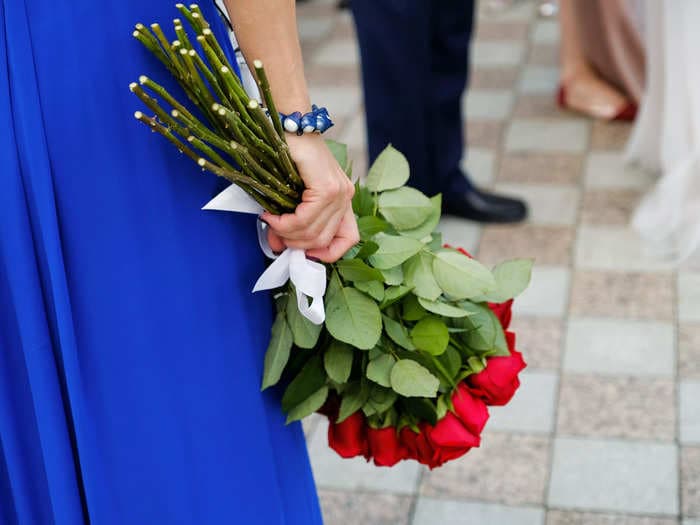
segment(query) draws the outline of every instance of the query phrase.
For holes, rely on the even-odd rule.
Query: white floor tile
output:
[[[466,90],[462,100],[462,115],[464,119],[485,120],[502,120],[508,117],[512,109],[514,98],[513,92],[509,90]]]
[[[680,387],[680,439],[683,444],[689,444],[696,445],[700,444],[700,381],[682,381]]]
[[[521,93],[536,94],[549,94],[553,97],[559,83],[560,73],[558,67],[532,66],[527,66],[522,71],[518,83],[518,89]]]
[[[679,300],[679,317],[682,322],[700,322],[700,273],[681,273],[678,280]]]
[[[482,42],[477,41],[472,46],[471,52],[472,64],[473,67],[513,66],[520,63],[524,54],[524,46],[522,42],[514,41],[492,42],[494,41]]]
[[[525,184],[499,184],[495,186],[495,190],[504,194],[522,198],[529,204],[529,213],[528,222],[539,225],[574,225],[578,214],[580,199],[580,192],[577,187],[572,186]]]
[[[481,187],[488,187],[493,183],[494,177],[494,151],[483,148],[473,148],[469,147],[466,157],[462,160],[461,167],[464,173],[468,173],[469,177],[474,184]]]
[[[585,121],[565,121],[565,122],[535,119],[516,119],[511,122],[506,135],[506,149],[510,152],[527,152],[531,151],[567,153],[580,153],[584,152],[588,143],[588,132],[590,124]]]
[[[412,525],[472,525],[476,524],[483,525],[542,525],[544,521],[544,509],[535,507],[515,507],[502,505],[456,501],[442,500],[424,497],[419,497]]]
[[[650,173],[626,164],[622,152],[590,152],[587,158],[585,168],[584,185],[589,188],[610,188],[643,189],[650,188],[656,178]]]
[[[556,18],[549,20],[540,20],[535,24],[532,32],[531,41],[536,43],[551,44],[557,43],[560,37],[560,33],[558,20]]]
[[[533,270],[532,280],[528,289],[514,302],[514,311],[519,315],[527,315],[549,317],[560,317],[564,315],[567,307],[569,292],[570,272],[568,268],[549,266],[536,266]]]
[[[311,100],[318,104],[329,108],[333,115],[351,116],[352,115],[361,115],[363,109],[360,107],[361,95],[360,90],[354,87],[310,86],[309,91]]]
[[[316,64],[332,66],[352,66],[360,63],[359,52],[357,43],[353,40],[335,41],[325,45],[314,55],[313,62]]]
[[[456,217],[448,216],[443,216],[437,229],[443,234],[443,242],[451,245],[456,248],[460,247],[473,254],[477,252],[482,230],[481,226],[477,223]]]

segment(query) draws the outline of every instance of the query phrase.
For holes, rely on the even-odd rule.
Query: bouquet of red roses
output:
[[[262,277],[275,267],[274,285],[277,313],[265,359],[263,389],[280,383],[286,385],[281,403],[290,423],[320,410],[330,418],[329,445],[345,457],[360,455],[388,467],[402,459],[413,458],[432,467],[461,455],[477,445],[488,416],[487,405],[507,404],[518,386],[518,374],[525,365],[515,346],[515,335],[508,331],[512,300],[530,283],[531,260],[507,261],[490,270],[463,252],[444,246],[437,228],[441,212],[441,196],[429,197],[406,185],[410,169],[404,156],[389,146],[372,165],[364,185],[357,184],[353,205],[362,241],[336,263],[324,265],[306,260],[303,253],[281,256]],[[226,199],[243,196],[251,202],[245,207],[279,213],[291,212],[300,201],[304,186],[289,153],[262,65],[256,61],[255,69],[265,106],[246,93],[198,7],[177,5],[185,21],[174,20],[177,41],[169,42],[159,26],[137,24],[134,36],[166,66],[195,107],[189,107],[145,75],[129,87],[153,113],[152,117],[136,111],[136,118],[163,136],[204,169],[232,182]],[[350,177],[351,167],[344,145],[328,142],[338,161]],[[303,285],[306,270],[318,280],[309,287]]]

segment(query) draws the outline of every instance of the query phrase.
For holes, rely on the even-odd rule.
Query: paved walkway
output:
[[[630,130],[628,125],[598,123],[556,110],[552,100],[557,78],[557,24],[537,17],[534,3],[524,0],[500,14],[481,12],[473,59],[474,69],[466,108],[469,148],[468,169],[478,183],[524,197],[531,203],[532,217],[526,225],[482,228],[468,222],[446,218],[442,226],[447,242],[469,248],[487,263],[515,256],[534,256],[538,261],[531,289],[517,302],[515,327],[528,364],[521,391],[509,407],[493,411],[480,448],[434,473],[408,461],[393,469],[378,469],[358,460],[341,460],[327,448],[324,423],[315,418],[306,423],[310,452],[327,525],[450,525],[454,524],[507,525],[649,525],[700,525],[700,263],[690,263],[678,271],[646,256],[642,244],[627,226],[631,211],[652,178],[623,166],[620,154]],[[299,6],[301,34],[314,101],[327,105],[339,122],[332,136],[349,144],[359,170],[364,169],[364,137],[357,55],[350,16],[336,12],[330,0],[312,0]]]

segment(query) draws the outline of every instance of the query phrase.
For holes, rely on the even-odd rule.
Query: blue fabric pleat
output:
[[[147,132],[131,115],[140,106],[126,86],[144,72],[179,94],[173,82],[131,36],[133,23],[159,21],[165,29],[177,13],[169,0],[98,2],[91,0],[0,0],[0,524],[221,524],[316,525],[321,520],[300,424],[285,426],[277,392],[259,393],[262,362],[273,310],[268,296],[249,293],[264,264],[257,245],[254,219],[199,209],[224,186],[215,176],[202,173],[161,138]],[[228,41],[210,1],[200,4],[222,42]]]

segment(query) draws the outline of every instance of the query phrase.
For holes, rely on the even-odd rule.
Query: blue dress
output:
[[[260,394],[261,368],[273,312],[269,296],[249,292],[264,266],[251,217],[199,210],[222,186],[215,176],[202,173],[160,136],[151,134],[131,116],[140,105],[127,86],[144,73],[176,89],[160,65],[131,36],[134,23],[159,21],[165,29],[177,14],[172,0],[0,0],[0,525],[180,525],[313,525],[322,523],[300,424],[285,426],[276,392]],[[227,41],[211,1],[200,4],[222,40]]]

